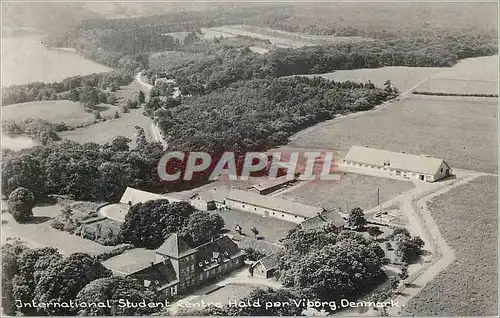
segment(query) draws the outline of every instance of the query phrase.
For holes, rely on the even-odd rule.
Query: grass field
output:
[[[64,139],[71,140],[81,143],[90,142],[95,142],[101,144],[108,142],[110,142],[119,136],[125,136],[133,141],[129,145],[133,147],[135,144],[135,135],[136,131],[135,126],[139,126],[143,128],[145,132],[148,141],[153,141],[150,133],[151,119],[142,115],[143,109],[133,109],[129,112],[131,113],[121,114],[121,118],[109,120],[82,128],[60,133],[59,136]]]
[[[487,172],[497,172],[497,99],[491,98],[466,98],[444,97],[412,96],[411,98],[392,104],[376,111],[354,116],[331,120],[300,132],[291,138],[291,146],[302,147],[332,149],[336,150],[342,159],[352,145],[366,146],[394,151],[403,151],[414,154],[427,154],[445,159],[452,167]]]
[[[302,203],[333,209],[339,209],[343,212],[356,207],[360,207],[365,210],[375,207],[377,204],[377,189],[380,189],[380,202],[381,204],[404,192],[408,191],[414,187],[413,183],[384,178],[380,178],[358,174],[350,174],[342,174],[341,181],[312,181],[303,185],[300,185],[290,191],[278,196],[291,200],[295,200]]]
[[[454,189],[437,198],[430,204],[430,208],[442,234],[447,241],[456,252],[456,261],[433,280],[414,298],[409,302],[404,310],[403,315],[430,316],[498,316],[497,258],[498,238],[497,234],[498,226],[498,200],[497,177],[480,177],[472,182]]]
[[[487,81],[473,81],[456,79],[440,78],[436,78],[428,81],[419,86],[416,91],[421,92],[439,93],[458,94],[498,94],[498,86],[497,82]]]
[[[86,111],[82,105],[68,100],[55,100],[53,101],[37,101],[10,105],[2,107],[2,120],[10,120],[19,122],[29,118],[38,118],[46,120],[53,123],[63,122],[69,125],[76,125],[88,123],[94,121],[94,116],[92,112]],[[119,111],[119,108],[108,104],[101,104],[96,108],[100,110],[103,117],[112,117],[116,111]]]
[[[454,79],[474,81],[481,81],[498,82],[498,54],[493,56],[471,58],[462,60],[451,68],[447,69],[435,77],[446,79]]]
[[[225,227],[232,232],[234,232],[235,225],[238,224],[243,228],[243,232],[245,235],[254,238],[250,228],[256,227],[260,233],[257,235],[270,242],[275,242],[286,236],[288,230],[296,226],[297,224],[273,218],[266,218],[262,216],[248,212],[233,210],[222,210],[224,211],[213,212],[219,214],[224,219]]]
[[[385,80],[390,80],[393,86],[397,88],[401,92],[411,89],[419,83],[427,78],[447,69],[444,68],[420,67],[382,67],[384,68],[348,70],[341,70],[330,73],[320,74],[304,75],[308,77],[320,76],[335,81],[346,81],[365,82],[370,81],[378,87],[384,87]]]

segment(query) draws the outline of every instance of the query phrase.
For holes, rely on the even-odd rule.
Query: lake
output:
[[[82,57],[75,52],[70,50],[47,49],[36,37],[7,37],[2,39],[2,87],[39,81],[44,82],[50,82],[59,81],[65,78],[77,75],[85,75],[94,73],[110,71],[111,69],[102,65],[86,59]],[[16,150],[33,147],[37,143],[25,136],[14,138],[3,135],[1,137],[1,147]]]
[[[95,62],[86,59],[71,50],[67,50],[47,49],[41,42],[41,40],[34,37],[7,37],[2,39],[2,86],[7,86],[39,81],[46,82],[50,82],[59,81],[65,78],[77,75],[84,75],[101,72],[110,71],[111,69]]]

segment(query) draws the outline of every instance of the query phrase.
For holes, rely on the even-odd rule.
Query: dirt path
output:
[[[154,86],[150,84],[143,81],[142,76],[143,71],[140,72],[135,75],[135,80],[144,87],[146,91],[146,95],[148,95],[150,91]]]

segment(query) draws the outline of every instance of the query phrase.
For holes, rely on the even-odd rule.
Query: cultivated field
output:
[[[94,116],[92,112],[86,111],[81,104],[67,100],[55,100],[53,101],[37,101],[4,106],[2,108],[2,120],[6,120],[20,122],[29,118],[37,118],[46,120],[53,123],[58,123],[63,122],[71,126],[90,123],[94,121]],[[95,107],[100,111],[103,117],[112,117],[116,111],[119,111],[119,107],[106,104],[101,104]]]
[[[443,236],[456,252],[456,261],[432,281],[414,298],[407,305],[402,314],[406,315],[429,316],[498,316],[497,260],[498,200],[497,177],[480,177],[472,182],[458,187],[443,195],[434,199],[429,206]]]
[[[292,137],[290,144],[297,147],[336,149],[342,159],[353,144],[395,151],[403,151],[414,154],[427,154],[445,159],[452,167],[487,172],[497,172],[497,99],[491,98],[464,98],[446,97],[412,96],[411,98],[400,101],[374,111],[362,114],[331,120],[302,131]]]
[[[444,68],[422,67],[397,67],[387,67],[371,69],[341,70],[330,73],[307,75],[300,75],[310,77],[319,76],[336,81],[346,81],[365,82],[370,81],[378,87],[384,87],[384,83],[388,80],[390,80],[393,86],[401,92],[407,91],[426,79],[447,69]]]
[[[415,91],[423,92],[440,93],[471,94],[498,94],[498,55],[493,56],[471,58],[462,60],[454,66],[448,69],[445,69],[433,78],[419,86]]]
[[[295,200],[301,203],[324,207],[330,209],[340,209],[343,213],[356,207],[360,207],[364,210],[371,209],[377,205],[377,189],[380,189],[380,202],[381,204],[404,192],[414,188],[413,183],[385,178],[380,178],[358,174],[344,173],[340,181],[312,181],[296,187],[282,195],[278,193],[276,196],[283,197],[289,200]]]
[[[498,94],[498,86],[497,82],[479,81],[472,81],[456,79],[440,78],[436,78],[428,81],[424,83],[420,86],[414,91],[421,92],[437,93],[458,94]]]

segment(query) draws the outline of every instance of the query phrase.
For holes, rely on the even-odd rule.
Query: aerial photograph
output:
[[[498,257],[499,71],[499,2],[495,1],[235,1],[39,1],[1,1],[1,291],[0,316],[250,316],[425,317],[434,316],[499,317]]]

